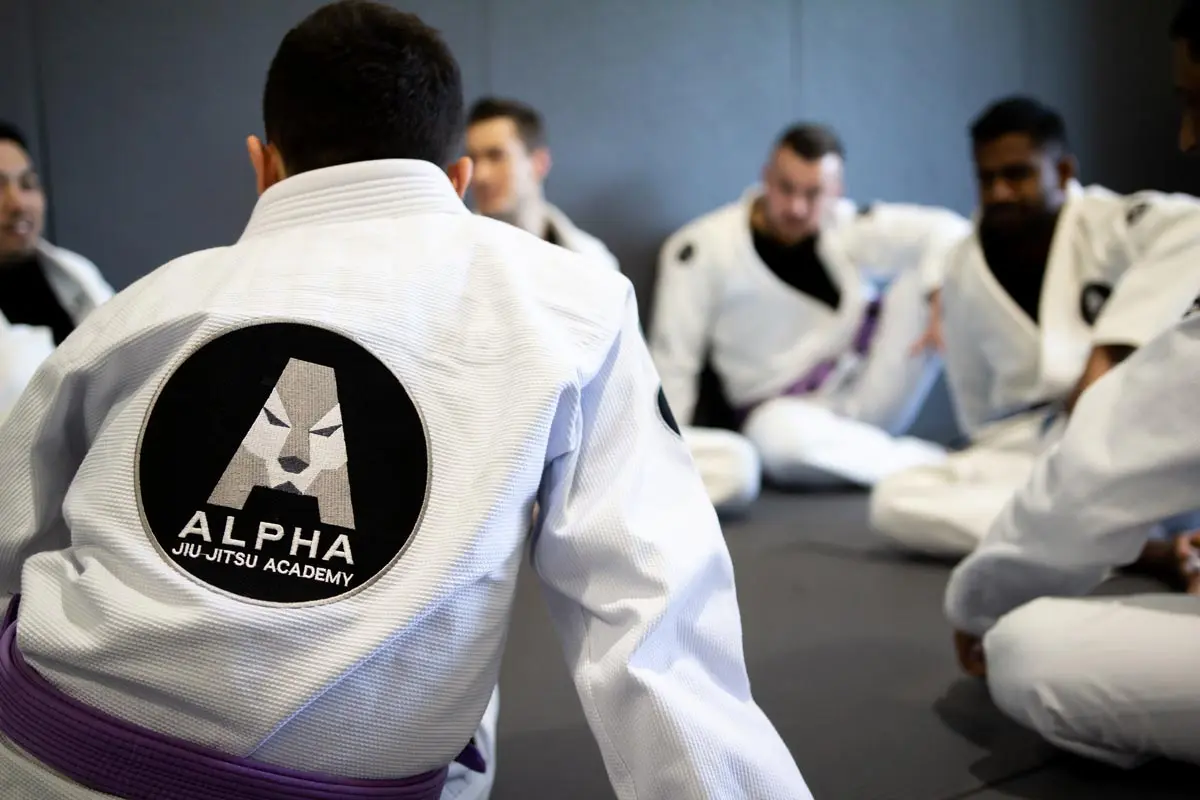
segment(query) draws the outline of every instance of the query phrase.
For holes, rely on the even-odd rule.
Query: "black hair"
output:
[[[468,126],[493,119],[502,118],[511,119],[515,125],[519,136],[529,151],[546,146],[547,140],[544,123],[540,114],[529,105],[512,99],[493,97],[486,97],[480,99],[473,104],[468,115]]]
[[[1023,134],[1029,137],[1038,149],[1056,147],[1066,152],[1069,148],[1066,126],[1063,118],[1057,111],[1030,97],[1022,96],[1011,96],[998,100],[991,105],[970,125],[970,134],[974,146],[978,147],[1010,134]]]
[[[21,131],[13,124],[0,119],[0,141],[6,140],[13,142],[19,146],[28,154],[30,150],[27,140]]]
[[[815,161],[832,154],[845,158],[845,149],[838,135],[828,126],[812,123],[798,123],[788,128],[779,138],[776,143],[776,148],[786,148],[807,161]]]
[[[286,34],[270,66],[263,98],[266,139],[277,146],[289,173],[299,173],[336,165],[378,159],[418,159],[446,167],[461,144],[463,113],[462,80],[459,65],[439,33],[415,16],[369,0],[342,0],[321,7]]]
[[[1187,45],[1190,56],[1194,59],[1200,58],[1200,3],[1195,0],[1184,0],[1170,24],[1169,33],[1171,39],[1184,41]]]

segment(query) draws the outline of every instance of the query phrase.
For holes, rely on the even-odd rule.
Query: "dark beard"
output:
[[[1009,218],[1000,223],[993,223],[985,213],[979,224],[979,240],[988,263],[994,266],[1015,266],[1024,265],[1043,267],[1047,261],[1059,214],[1057,210],[1030,213],[1018,219]]]

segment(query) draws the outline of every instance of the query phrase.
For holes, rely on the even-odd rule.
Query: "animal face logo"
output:
[[[242,509],[252,489],[259,486],[317,498],[322,523],[349,529],[354,529],[354,517],[350,494],[345,437],[335,371],[329,367],[291,358],[208,500],[213,505]]]

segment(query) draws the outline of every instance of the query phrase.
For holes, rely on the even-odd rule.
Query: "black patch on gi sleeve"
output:
[[[696,251],[694,244],[689,242],[684,244],[677,253],[676,258],[677,261],[682,264],[686,264],[692,260]]]
[[[1080,298],[1080,314],[1084,321],[1090,326],[1094,325],[1112,293],[1111,287],[1100,283],[1089,283],[1083,288]]]
[[[1146,201],[1141,201],[1129,207],[1126,212],[1126,221],[1129,226],[1133,226],[1143,217],[1150,207],[1150,203]]]
[[[666,398],[663,388],[660,385],[657,395],[657,405],[659,416],[669,429],[678,436],[681,436],[681,431],[679,426]]]

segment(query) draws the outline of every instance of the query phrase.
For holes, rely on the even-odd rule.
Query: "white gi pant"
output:
[[[1165,595],[1076,599],[1041,598],[1004,615],[984,637],[990,691],[996,705],[1009,716],[1067,751],[1129,769],[1158,756],[1200,764],[1200,596]]]
[[[911,355],[911,348],[920,338],[928,325],[928,308],[919,274],[914,271],[899,276],[887,290],[874,337],[859,376],[829,393],[802,397],[783,396],[763,402],[749,416],[743,430],[760,455],[765,475],[780,485],[817,487],[851,483],[870,487],[894,473],[915,466],[941,463],[946,457],[942,446],[902,435],[911,426],[940,373],[940,358],[931,354]]]
[[[1040,453],[1061,434],[1066,422],[1061,419],[1045,431],[1047,412],[1030,413],[997,423],[982,434],[972,446],[946,457],[943,462],[903,470],[885,478],[873,488],[870,499],[870,524],[883,537],[905,548],[935,556],[960,557],[973,551],[1007,503],[1028,478]]]
[[[717,510],[723,513],[741,513],[758,497],[761,487],[761,466],[758,452],[747,438],[733,431],[713,428],[684,427],[681,432],[690,449],[692,457],[699,471],[710,499]]]
[[[81,787],[64,779],[26,755],[0,734],[0,798],[6,800],[110,800],[112,796]],[[485,800],[489,797],[494,781],[496,769],[496,731],[499,708],[498,686],[492,696],[475,736],[475,744],[487,762],[487,773],[476,773],[457,763],[450,765],[448,778],[441,796],[444,800]]]

